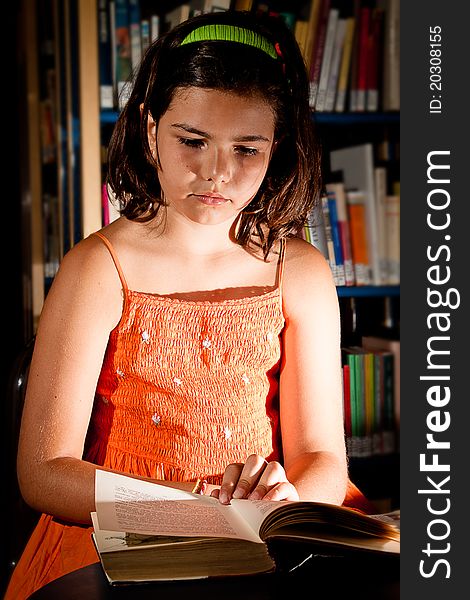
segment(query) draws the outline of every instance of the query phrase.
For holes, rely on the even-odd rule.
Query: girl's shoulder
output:
[[[320,251],[308,242],[299,238],[291,238],[287,241],[283,281],[283,301],[286,312],[290,315],[298,314],[304,311],[310,312],[316,308],[320,309],[326,304],[337,303],[336,288],[328,262]]]
[[[311,244],[300,238],[293,237],[286,240],[286,248],[285,267],[288,278],[293,280],[302,279],[306,276],[313,279],[332,276],[328,263],[321,252]]]
[[[112,254],[102,239],[93,233],[78,242],[66,253],[61,261],[59,269],[54,279],[53,288],[65,295],[72,290],[77,295],[87,296],[95,294],[99,297],[104,297],[108,300],[117,293],[118,297],[121,297],[121,284],[119,274],[113,261]],[[105,228],[98,232],[105,236],[112,243],[113,235]]]

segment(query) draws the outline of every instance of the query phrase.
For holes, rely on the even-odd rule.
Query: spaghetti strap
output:
[[[99,232],[94,232],[92,235],[99,237],[103,242],[107,248],[112,258],[121,281],[122,287],[123,287],[124,295],[127,296],[128,286],[121,266],[114,248],[108,238]]]
[[[286,239],[282,238],[280,241],[280,248],[278,266],[278,283],[280,303],[281,311],[282,309],[282,288],[283,280],[284,268],[286,249]]]

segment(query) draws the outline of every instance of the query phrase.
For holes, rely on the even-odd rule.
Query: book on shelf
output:
[[[141,22],[141,15],[140,0],[128,0],[128,8],[129,30],[131,54],[131,69],[134,70],[139,66],[142,58],[142,45]]]
[[[395,414],[394,390],[395,384],[395,360],[394,355],[391,351],[382,349],[371,349],[374,359],[374,417],[373,454],[389,454],[395,452],[397,445],[396,435],[398,431]]]
[[[377,240],[377,246],[380,278],[380,282],[384,284],[389,284],[389,269],[388,262],[387,233],[385,200],[387,195],[387,171],[385,167],[381,166],[374,168],[374,179],[375,189]]]
[[[322,194],[321,200],[326,241],[328,252],[328,260],[335,284],[339,286],[345,285],[345,275],[344,262],[339,234],[337,219],[336,201],[333,194]]]
[[[216,498],[191,493],[130,477],[105,471],[96,470],[96,512],[92,513],[93,529],[92,536],[105,574],[111,584],[163,580],[190,579],[273,572],[279,567],[281,553],[272,551],[273,546],[300,544],[307,549],[335,556],[359,552],[391,557],[400,555],[399,513],[379,515],[366,515],[356,510],[331,504],[310,502],[232,500],[230,505],[222,505]]]
[[[337,112],[344,112],[345,110],[351,64],[352,51],[355,34],[355,27],[356,23],[354,17],[348,17],[346,20],[346,28],[342,52],[338,80],[334,109]]]
[[[395,368],[393,352],[380,348],[372,348],[364,345],[358,346],[342,347],[342,353],[344,400],[344,409],[346,440],[349,457],[366,457],[393,453],[396,448],[396,428],[394,402]]]
[[[365,200],[365,210],[367,230],[367,247],[373,285],[381,285],[377,230],[377,214],[375,192],[374,164],[373,147],[371,143],[365,143],[338,149],[330,152],[331,167],[333,171],[342,171],[344,183],[347,189],[355,189],[363,192]]]
[[[230,8],[231,0],[191,0],[190,5],[190,16],[195,16],[201,14],[212,12],[216,12],[225,11]],[[239,10],[244,10],[242,9],[236,9]]]
[[[115,0],[111,4],[112,15],[111,16],[111,23],[114,23],[113,32],[113,38],[114,42],[113,46],[115,74],[115,89],[116,99],[115,103],[121,110],[126,103],[130,93],[130,84],[129,80],[132,72],[131,41],[130,32],[129,9],[128,0]]]
[[[168,31],[172,29],[177,25],[186,20],[190,17],[191,5],[188,3],[184,3],[165,13],[164,18],[165,29]]]
[[[143,55],[150,45],[151,41],[150,26],[150,20],[147,18],[143,18],[140,23],[141,35],[141,49]]]
[[[397,193],[393,195],[386,195],[384,201],[386,241],[387,271],[387,283],[391,285],[398,285],[400,282],[400,197]]]
[[[335,8],[330,8],[328,15],[326,27],[325,42],[321,62],[320,77],[319,77],[314,106],[315,110],[320,111],[320,112],[325,110],[326,98],[331,67],[335,44],[336,38],[336,33],[339,17],[339,10]]]
[[[329,195],[335,199],[337,218],[336,222],[338,230],[338,234],[342,252],[345,280],[345,286],[351,286],[355,284],[355,279],[353,258],[350,235],[350,226],[348,217],[346,191],[343,182],[327,183],[325,187]]]
[[[305,44],[305,62],[308,72],[310,71],[317,29],[321,6],[321,0],[311,0],[308,15],[308,21]]]
[[[306,63],[307,61],[307,49],[308,27],[309,23],[305,20],[298,19],[295,23],[294,30],[294,34],[303,58]]]
[[[234,5],[234,9],[240,11],[250,11],[252,7],[253,3],[253,0],[235,0]]]
[[[359,190],[346,190],[347,205],[350,237],[351,241],[351,250],[353,263],[355,283],[359,286],[372,284],[367,234],[366,200],[364,192]]]
[[[323,208],[321,204],[317,203],[308,216],[305,224],[300,233],[301,237],[317,248],[323,255],[326,260],[329,261],[329,256],[323,213]]]
[[[343,18],[339,18],[337,24],[331,64],[329,73],[325,99],[324,109],[326,112],[330,112],[334,111],[336,97],[338,86],[339,75],[342,55],[343,51],[347,29],[347,19]]]
[[[357,78],[355,84],[355,101],[354,110],[358,112],[365,112],[366,104],[367,77],[368,69],[368,63],[370,59],[368,42],[369,38],[370,15],[371,11],[370,6],[361,4],[359,11],[358,33]]]
[[[315,107],[317,95],[321,72],[324,51],[326,40],[328,22],[331,0],[321,0],[321,5],[317,21],[316,30],[312,47],[312,54],[310,62],[309,81],[309,103],[311,108]]]
[[[366,430],[364,383],[364,368],[361,350],[357,347],[343,347],[341,351],[343,364],[349,367],[349,394],[351,421],[351,435],[346,438],[348,457],[362,457],[371,456],[371,439]]]
[[[373,336],[369,335],[362,337],[361,343],[364,348],[374,351],[378,350],[379,351],[384,350],[392,353],[393,357],[393,410],[394,428],[397,433],[399,431],[400,423],[400,340],[396,339],[391,339],[380,336]]]
[[[98,41],[99,63],[100,99],[100,105],[101,109],[114,109],[114,90],[112,46],[113,42],[112,39],[110,5],[109,0],[99,0],[98,5]]]
[[[102,184],[102,215],[103,227],[109,224],[115,220],[120,217],[120,213],[117,205],[118,205],[117,199],[114,196],[111,191],[105,183]]]
[[[383,81],[382,85],[383,103],[383,111],[395,111],[400,109],[400,0],[381,0],[385,10],[384,19],[383,67]]]
[[[379,110],[380,83],[381,67],[381,63],[383,63],[383,34],[384,12],[381,8],[375,7],[371,10],[370,23],[367,44],[368,49],[367,56],[366,98],[366,110],[370,112],[374,112]]]

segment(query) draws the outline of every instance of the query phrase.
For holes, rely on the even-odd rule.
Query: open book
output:
[[[202,578],[206,577],[263,573],[276,570],[276,563],[270,551],[270,543],[296,542],[307,543],[310,550],[335,555],[354,550],[387,555],[398,555],[400,550],[399,513],[369,516],[348,508],[321,503],[308,502],[232,500],[230,505],[223,505],[215,498],[190,493],[125,476],[96,470],[96,512],[92,514],[94,531],[92,535],[106,576],[111,583]]]

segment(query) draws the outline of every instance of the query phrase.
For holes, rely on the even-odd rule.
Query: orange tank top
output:
[[[232,462],[244,462],[250,454],[257,453],[272,461],[281,459],[278,384],[281,349],[280,335],[284,326],[282,307],[282,278],[286,242],[281,243],[275,290],[257,296],[219,301],[190,301],[130,290],[113,246],[104,235],[97,233],[110,252],[121,280],[124,295],[123,312],[120,322],[111,333],[96,391],[96,396],[84,457],[98,465],[163,480],[191,481],[202,476],[211,483],[220,484],[225,467]]]

